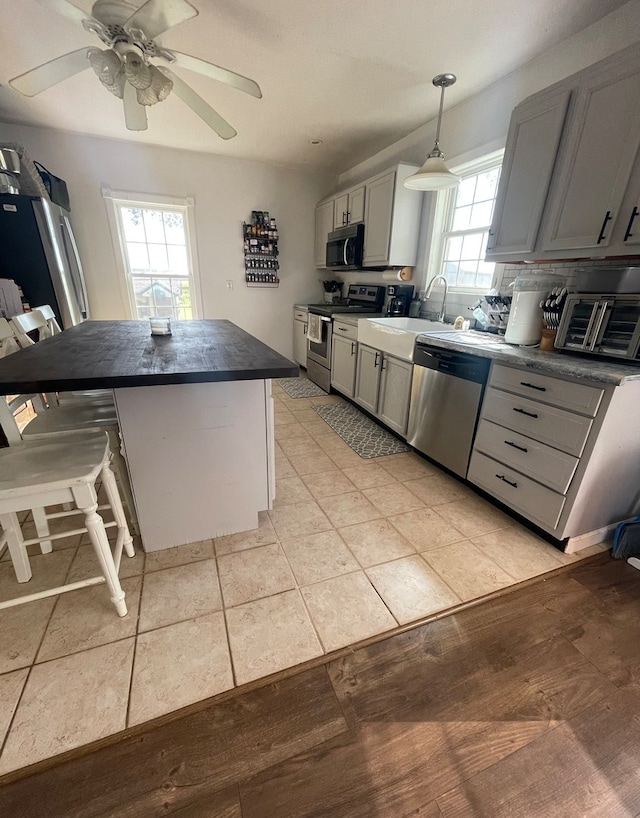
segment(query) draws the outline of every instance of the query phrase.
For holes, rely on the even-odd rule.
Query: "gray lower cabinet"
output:
[[[391,429],[404,436],[407,429],[413,365],[363,344],[358,344],[358,351],[354,400],[378,418]]]
[[[354,339],[340,336],[334,332],[332,350],[331,377],[331,386],[346,396],[353,398],[355,385],[357,356],[357,343]]]
[[[640,469],[640,439],[629,431],[640,428],[640,381],[627,381],[618,386],[562,378],[493,362],[485,395],[467,478],[559,540],[570,540],[568,550],[575,550],[592,542],[600,542],[615,524],[636,514]]]
[[[296,363],[305,368],[307,367],[307,340],[306,336],[307,328],[307,318],[308,314],[306,309],[294,308],[293,335],[293,356]]]

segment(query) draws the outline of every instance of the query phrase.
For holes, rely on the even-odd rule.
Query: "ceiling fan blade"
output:
[[[173,92],[207,124],[211,128],[223,139],[230,139],[237,135],[237,131],[190,87],[172,72],[164,67],[162,70],[173,82]]]
[[[137,99],[136,89],[126,81],[124,85],[123,102],[125,118],[125,123],[128,130],[137,131],[142,131],[147,129],[147,119],[145,106],[141,105]]]
[[[171,50],[170,53],[175,56],[175,63],[171,64],[203,75],[236,88],[259,99],[262,98],[262,93],[258,84],[254,81],[242,75],[192,56]]]
[[[32,97],[72,76],[89,68],[90,64],[87,57],[91,49],[86,47],[61,56],[45,63],[9,81],[10,86],[24,95]]]
[[[74,22],[81,24],[84,20],[91,19],[91,15],[76,6],[67,0],[37,0],[41,5],[49,8],[55,11],[61,15]]]
[[[135,29],[143,31],[146,37],[151,40],[177,25],[198,15],[198,10],[185,0],[147,0],[124,24],[125,30],[129,32]]]

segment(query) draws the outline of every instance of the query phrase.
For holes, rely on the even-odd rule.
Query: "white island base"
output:
[[[273,408],[270,380],[240,380],[232,381],[114,389],[124,455],[127,461],[144,551],[149,552],[257,528],[258,512],[270,508],[275,492],[275,458]]]

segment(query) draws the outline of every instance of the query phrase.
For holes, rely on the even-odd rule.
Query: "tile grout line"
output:
[[[143,566],[142,570],[136,622],[133,651],[129,680],[127,702],[125,710],[125,730],[129,725],[130,713],[134,674],[137,654],[139,630],[141,616],[144,586],[145,582],[146,553],[143,548],[142,541],[140,541],[140,547],[143,554]]]
[[[231,643],[227,613],[220,576],[219,559],[216,546],[216,538],[213,538],[214,556],[216,571],[216,577],[220,595],[225,632],[227,646],[231,671],[232,685],[234,689],[239,686],[233,653]]]

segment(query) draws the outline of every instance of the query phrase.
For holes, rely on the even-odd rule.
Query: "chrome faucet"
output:
[[[438,319],[440,322],[444,322],[445,314],[446,301],[448,290],[448,284],[446,278],[440,274],[435,276],[434,276],[428,284],[425,293],[425,299],[429,298],[435,282],[441,280],[444,285],[444,292],[442,304]]]

